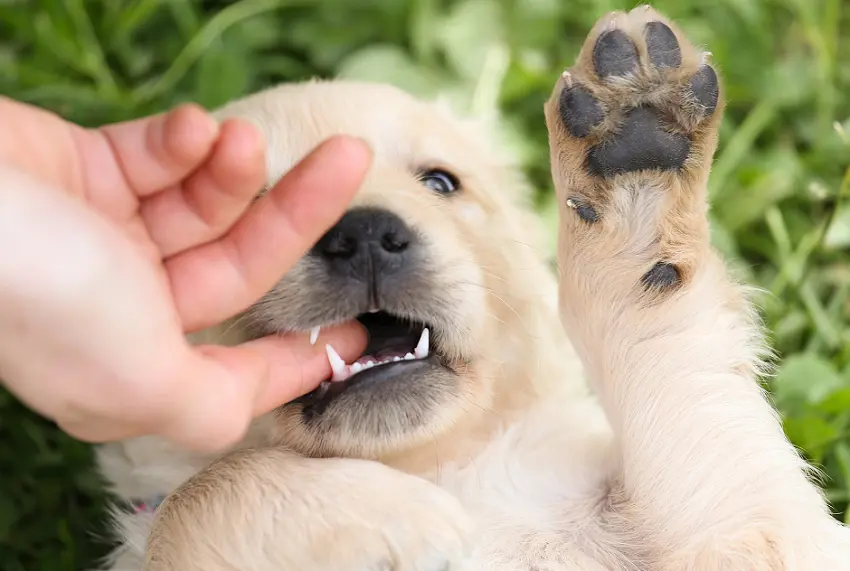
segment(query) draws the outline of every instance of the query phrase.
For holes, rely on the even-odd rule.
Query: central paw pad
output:
[[[590,148],[587,159],[587,168],[593,176],[610,177],[618,174],[650,169],[672,170],[682,168],[690,152],[690,142],[687,136],[680,133],[666,131],[662,126],[663,117],[659,111],[649,106],[640,106],[626,112],[618,134]]]

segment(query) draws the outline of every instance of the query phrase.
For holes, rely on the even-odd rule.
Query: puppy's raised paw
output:
[[[699,250],[708,244],[708,230],[705,215],[705,187],[723,104],[718,76],[708,61],[709,54],[695,49],[674,24],[646,5],[628,13],[614,12],[599,20],[587,39],[574,66],[562,74],[546,107],[554,182],[562,205],[562,229],[567,235],[561,243],[581,257],[581,249],[593,249],[600,260],[625,254],[642,267],[631,283],[653,293],[667,291],[688,280],[698,262]]]

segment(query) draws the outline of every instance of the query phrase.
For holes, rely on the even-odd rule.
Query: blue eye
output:
[[[445,171],[437,169],[433,169],[422,172],[418,178],[426,187],[439,194],[450,194],[458,190],[460,185],[456,177]]]

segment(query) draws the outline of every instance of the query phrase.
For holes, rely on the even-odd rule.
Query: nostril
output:
[[[390,253],[400,253],[407,249],[410,240],[400,236],[395,232],[390,231],[384,234],[381,239],[381,245],[384,250]]]
[[[397,215],[387,210],[376,208],[357,208],[349,211],[311,248],[311,254],[348,271],[353,266],[362,266],[364,272],[370,271],[371,264],[376,262],[380,265],[389,260],[397,269],[407,263],[405,256],[417,246],[417,236],[409,226]]]
[[[355,255],[358,245],[357,240],[353,238],[345,236],[341,234],[336,234],[326,241],[322,249],[322,253],[329,258],[349,258]]]

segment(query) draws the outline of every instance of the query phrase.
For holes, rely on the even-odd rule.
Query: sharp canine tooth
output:
[[[327,356],[333,372],[332,380],[337,381],[345,380],[348,377],[346,363],[328,343],[325,346]]]
[[[414,354],[416,359],[423,359],[429,356],[429,352],[430,334],[428,328],[424,328],[421,334],[421,336],[415,349]]]
[[[405,360],[411,360],[415,359],[415,358],[414,354],[410,353],[407,353],[404,357]]]
[[[315,345],[316,342],[318,338],[320,330],[320,326],[317,326],[311,329],[310,338],[310,346]]]

